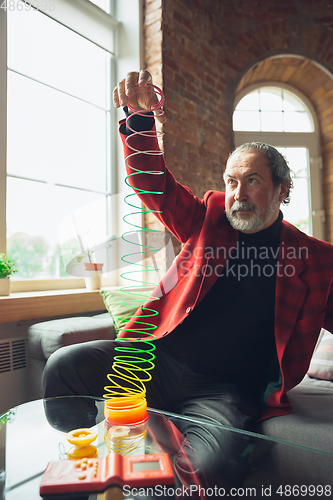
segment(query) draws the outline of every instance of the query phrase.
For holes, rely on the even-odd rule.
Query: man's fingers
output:
[[[138,82],[140,86],[144,86],[148,84],[152,84],[153,82],[152,75],[146,70],[141,70],[139,75],[139,79]]]
[[[128,101],[128,100],[125,89],[125,80],[122,80],[118,85],[118,91],[119,99],[121,106],[126,106]]]
[[[155,117],[159,123],[164,124],[167,120],[165,113],[161,110],[154,111]]]
[[[125,81],[125,91],[127,96],[131,96],[133,94],[135,87],[138,83],[139,77],[139,73],[137,72],[131,72],[127,74]]]
[[[150,109],[158,103],[158,98],[151,88],[148,88],[146,93],[144,87],[153,83],[152,75],[146,70],[142,70],[139,72],[129,72],[126,77],[126,78],[119,82],[113,91],[113,100],[115,108],[124,107],[130,103],[134,108],[138,107],[140,109]],[[160,110],[156,110],[154,113],[157,120],[162,124],[166,122],[166,117]],[[133,95],[136,93],[135,88],[138,84],[142,90],[138,95]]]
[[[113,102],[115,107],[118,108],[120,107],[119,97],[118,90],[118,86],[116,86],[113,91]]]
[[[126,106],[128,101],[128,99],[125,92],[125,80],[123,80],[114,88],[113,93],[113,102],[115,107],[118,108],[121,106]]]

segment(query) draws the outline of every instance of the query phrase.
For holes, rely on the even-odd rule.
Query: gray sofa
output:
[[[252,470],[247,479],[247,485],[257,485],[260,478],[261,484],[271,484],[272,492],[271,498],[282,499],[289,495],[281,496],[278,492],[281,484],[284,489],[286,485],[296,486],[296,492],[288,497],[313,498],[325,498],[324,493],[320,494],[321,486],[326,487],[327,496],[333,498],[333,382],[311,378],[307,374],[302,382],[288,393],[293,409],[292,413],[275,418],[268,419],[258,425],[256,432],[275,439],[271,442],[258,443],[257,449],[252,458]],[[312,494],[301,495],[297,488],[302,485],[307,487],[312,486],[316,487],[316,494]]]
[[[43,372],[46,362],[53,352],[61,347],[65,346],[93,340],[110,340],[115,338],[115,329],[111,318],[109,312],[105,312],[92,316],[87,316],[64,318],[45,321],[32,325],[28,330],[28,342],[27,340],[29,390],[28,399],[33,400],[43,398],[42,379]]]
[[[246,483],[249,487],[254,485],[257,489],[266,483],[272,486],[271,498],[283,498],[280,494],[272,495],[279,485],[331,485],[333,490],[333,337],[329,334],[329,345],[321,349],[320,343],[325,341],[323,336],[318,344],[310,371],[316,378],[307,375],[302,382],[288,393],[294,410],[291,414],[266,420],[258,425],[257,432],[275,440],[262,442],[258,439],[254,439],[254,448],[251,460],[251,468]],[[42,374],[46,361],[53,352],[62,346],[99,339],[115,339],[115,330],[111,316],[107,312],[90,317],[75,317],[41,322],[30,327],[28,334],[28,347],[30,400],[42,398]],[[321,359],[314,360],[317,352],[320,359],[326,356],[325,362]],[[328,371],[331,365],[332,373],[324,372],[328,365]],[[316,494],[308,497],[317,498]],[[324,450],[320,453],[314,450]]]

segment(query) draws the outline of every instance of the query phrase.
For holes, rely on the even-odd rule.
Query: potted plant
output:
[[[87,290],[97,290],[101,288],[101,278],[100,276],[102,273],[104,263],[96,263],[92,261],[92,256],[93,252],[88,249],[87,252],[84,252],[88,258],[89,262],[84,262],[86,273],[87,271],[88,275],[84,277]],[[78,262],[84,258],[84,256],[79,256],[81,257],[77,257]]]
[[[9,257],[2,253],[0,256],[0,296],[6,296],[10,294],[10,276],[17,272],[13,260]]]
[[[102,249],[106,249],[111,247],[111,243],[109,243],[117,238],[113,235],[108,237],[107,237],[105,242],[89,247],[88,244],[85,248],[82,242],[82,239],[78,236],[79,241],[81,250],[81,254],[75,258],[78,263],[84,262],[85,270],[86,272],[84,277],[87,290],[97,290],[101,288],[101,276],[103,268],[104,263],[94,262],[93,259],[93,254],[97,252]]]

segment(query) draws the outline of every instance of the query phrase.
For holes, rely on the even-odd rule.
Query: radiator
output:
[[[11,408],[26,401],[27,387],[27,363],[26,342],[26,338],[14,337],[16,338],[0,339],[0,414]]]

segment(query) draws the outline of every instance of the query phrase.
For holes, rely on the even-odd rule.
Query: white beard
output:
[[[228,211],[226,208],[226,216],[233,228],[240,231],[247,232],[260,231],[272,216],[276,210],[279,203],[279,191],[277,190],[272,203],[267,207],[258,210],[257,206],[253,204],[245,202],[240,202],[236,201]],[[251,210],[252,214],[242,214],[236,210]]]

